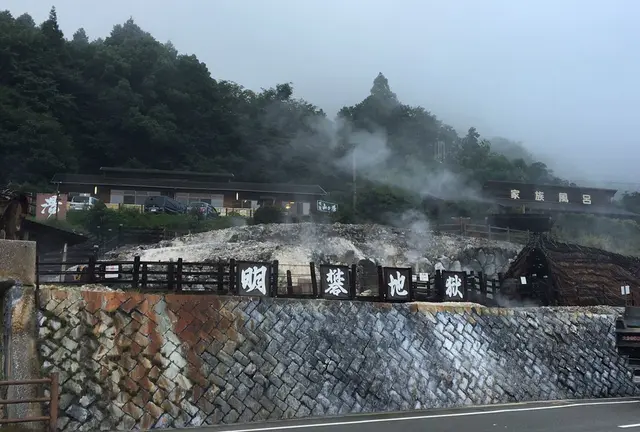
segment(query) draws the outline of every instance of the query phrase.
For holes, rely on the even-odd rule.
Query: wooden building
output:
[[[493,214],[488,216],[488,223],[497,227],[521,230],[540,233],[550,231],[554,222],[554,216],[562,213],[585,214],[614,218],[633,219],[640,218],[640,215],[628,211],[618,206],[613,199],[618,190],[612,189],[590,188],[573,186],[537,184],[501,181],[487,181],[483,187],[483,196],[489,203],[493,204]]]
[[[142,205],[148,196],[165,195],[187,204],[197,201],[207,202],[217,208],[255,208],[262,203],[282,205],[292,209],[292,214],[307,215],[316,207],[316,201],[325,197],[327,193],[323,188],[317,185],[277,184],[271,183],[253,183],[233,181],[233,174],[223,173],[206,173],[198,172],[102,167],[99,174],[88,175],[80,174],[56,174],[52,180],[61,193],[74,194],[90,194],[107,204],[133,204]]]
[[[524,299],[536,299],[542,304],[568,306],[602,305],[623,306],[628,298],[622,295],[621,287],[628,286],[636,304],[640,299],[640,258],[625,256],[600,249],[559,242],[546,234],[539,234],[533,236],[512,263],[504,276],[505,279],[515,279],[520,282],[522,277],[526,283],[519,285],[519,296]]]
[[[591,188],[572,186],[536,184],[500,181],[487,181],[483,187],[483,194],[486,198],[499,206],[502,210],[514,213],[535,213],[542,214],[565,213],[576,213],[625,218],[638,218],[640,215],[625,210],[616,205],[614,197],[618,190],[613,189]]]

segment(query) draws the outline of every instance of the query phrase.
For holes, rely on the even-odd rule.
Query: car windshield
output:
[[[75,196],[74,198],[73,196],[72,202],[86,203],[89,202],[89,197],[85,196]]]

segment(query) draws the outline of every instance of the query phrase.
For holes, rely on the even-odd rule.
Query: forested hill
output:
[[[29,15],[14,17],[8,12],[0,13],[0,153],[2,157],[1,183],[26,184],[43,189],[55,172],[95,172],[101,165],[230,172],[242,181],[317,183],[332,192],[332,199],[345,201],[351,186],[351,151],[356,148],[361,204],[367,205],[367,196],[385,190],[387,206],[410,202],[425,192],[451,194],[489,179],[560,183],[543,163],[512,159],[492,151],[491,145],[472,126],[464,137],[422,107],[405,105],[394,94],[385,76],[372,70],[372,91],[361,102],[343,108],[334,120],[310,102],[295,97],[292,83],[282,83],[256,93],[230,81],[216,80],[194,54],[182,54],[170,43],[161,43],[130,20],[114,27],[109,37],[91,40],[82,28],[65,38],[58,25],[56,13],[52,8],[48,20],[38,26]],[[508,154],[509,141],[500,140],[501,153]],[[457,185],[442,189],[442,183]]]

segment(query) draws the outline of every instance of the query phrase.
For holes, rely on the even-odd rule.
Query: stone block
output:
[[[24,285],[35,285],[36,279],[36,243],[32,241],[6,240],[0,238],[0,279],[11,279],[19,281]]]

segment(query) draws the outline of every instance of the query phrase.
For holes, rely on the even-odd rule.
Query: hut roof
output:
[[[506,279],[532,275],[536,263],[546,266],[548,276],[552,281],[558,303],[562,305],[592,305],[590,304],[620,306],[625,304],[625,298],[621,294],[621,286],[628,284],[636,304],[640,302],[640,258],[625,256],[600,249],[561,242],[546,234],[534,235],[513,262],[505,275]]]

